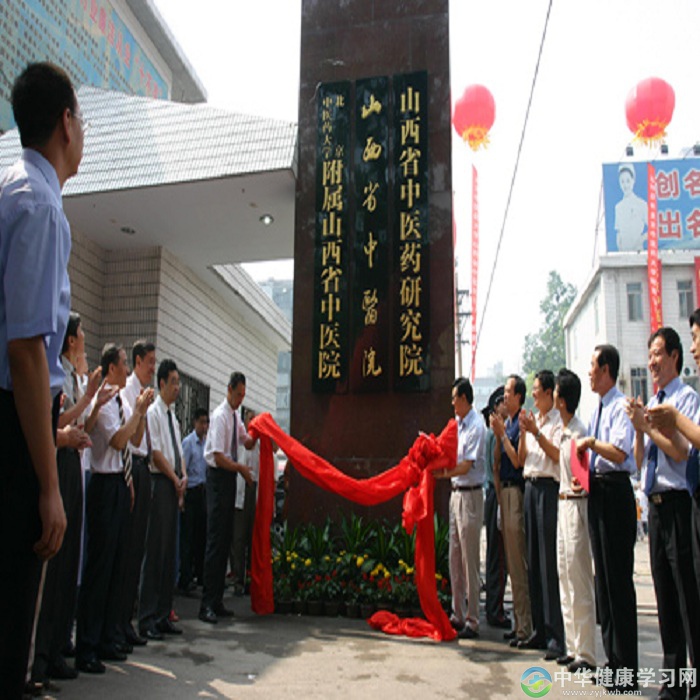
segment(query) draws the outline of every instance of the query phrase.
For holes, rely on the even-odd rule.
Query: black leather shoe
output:
[[[463,639],[475,639],[479,637],[479,633],[467,625],[465,624],[464,628],[458,632],[458,638]]]
[[[520,640],[517,645],[519,649],[546,650],[546,645],[535,636],[531,636],[530,638],[524,640]],[[557,654],[558,657],[561,654]]]
[[[126,653],[120,652],[115,644],[111,646],[98,649],[98,658],[102,661],[125,661],[127,657]]]
[[[76,658],[76,668],[81,672],[92,674],[104,674],[107,668],[96,657],[84,659]]]
[[[74,668],[69,666],[63,656],[59,655],[55,661],[49,664],[47,671],[48,677],[58,680],[71,680],[77,678],[79,672]]]
[[[567,665],[574,661],[574,657],[573,657],[566,654],[559,656],[556,660],[557,664],[560,665]]]
[[[212,608],[204,608],[200,610],[198,617],[202,621],[211,624],[215,624],[219,621],[217,615]]]
[[[500,620],[494,618],[487,620],[489,626],[496,628],[507,629],[511,629],[512,623],[509,618],[504,618]]]
[[[567,669],[570,673],[575,673],[580,670],[581,672],[586,671],[590,671],[591,673],[595,673],[595,667],[583,660],[572,660],[572,662],[568,664]]]
[[[515,640],[517,638],[517,634],[515,630],[510,630],[512,631],[503,634],[503,639],[507,641]]]
[[[117,642],[114,646],[116,650],[124,654],[128,655],[133,653],[133,645],[127,642]]]
[[[156,625],[156,629],[160,632],[167,635],[182,635],[182,629],[176,627],[170,620],[166,618],[160,621]]]
[[[234,617],[234,612],[226,608],[222,605],[219,606],[213,609],[217,617],[223,618],[227,618]]]
[[[552,661],[557,660],[562,657],[561,656],[561,652],[560,651],[552,650],[547,650],[544,656],[544,660],[547,661]]]
[[[525,640],[521,640],[516,637],[509,641],[509,646],[513,648],[518,648],[521,641]]]
[[[156,641],[161,641],[164,639],[164,635],[154,626],[153,626],[141,631],[141,633],[147,640]]]
[[[148,640],[143,636],[139,634],[135,630],[132,625],[128,625],[125,632],[125,638],[127,643],[133,647],[138,646],[142,646],[146,645]]]

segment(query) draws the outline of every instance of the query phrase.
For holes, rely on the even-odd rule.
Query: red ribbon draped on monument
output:
[[[434,470],[455,467],[457,451],[457,437],[456,422],[451,419],[439,437],[420,434],[405,457],[395,466],[371,478],[358,480],[348,476],[283,432],[270,415],[266,413],[253,418],[248,431],[261,442],[258,500],[253,534],[251,602],[253,611],[259,614],[271,614],[274,610],[270,529],[273,515],[274,475],[272,440],[277,444],[300,474],[318,486],[362,505],[377,505],[405,492],[403,504],[403,526],[410,534],[417,527],[415,554],[415,581],[422,609],[427,619],[401,619],[389,612],[377,612],[369,620],[370,625],[387,633],[418,637],[428,636],[441,642],[454,639],[456,634],[438,600],[435,576],[435,556],[433,514]]]

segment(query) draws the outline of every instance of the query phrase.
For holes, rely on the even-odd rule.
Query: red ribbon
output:
[[[419,637],[429,636],[439,641],[453,640],[456,634],[437,598],[433,518],[434,508],[434,478],[430,472],[443,468],[452,469],[456,464],[457,442],[456,421],[450,420],[440,436],[420,434],[405,457],[395,466],[369,479],[355,479],[345,474],[282,431],[269,413],[255,416],[249,427],[250,433],[261,441],[258,501],[253,536],[251,601],[253,611],[260,615],[274,612],[270,534],[275,483],[272,447],[273,439],[300,474],[318,486],[362,505],[377,505],[404,492],[402,524],[410,534],[417,527],[415,554],[415,582],[422,609],[427,619],[401,619],[390,613],[380,612],[370,617],[369,624],[388,633]]]

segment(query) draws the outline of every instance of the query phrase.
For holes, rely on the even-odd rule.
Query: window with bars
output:
[[[180,371],[180,392],[175,405],[175,414],[180,424],[181,432],[183,438],[193,430],[193,420],[196,409],[203,408],[209,411],[210,391],[210,387],[190,376]]]
[[[626,286],[627,291],[628,321],[643,321],[642,300],[642,283],[628,283]]]
[[[648,392],[647,369],[646,367],[631,367],[631,395],[636,398],[640,398],[645,405],[648,400]]]
[[[677,280],[677,286],[679,309],[679,313],[681,320],[686,320],[690,317],[694,310],[693,285],[692,280]]]

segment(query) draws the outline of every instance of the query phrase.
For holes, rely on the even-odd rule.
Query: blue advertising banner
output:
[[[655,169],[658,211],[658,250],[680,249],[700,250],[700,158],[687,158],[682,160],[659,160],[652,162]],[[603,165],[603,177],[607,252],[618,252],[647,250],[648,221],[648,193],[647,162],[625,162]]]
[[[15,78],[27,63],[40,60],[49,60],[58,64],[68,72],[77,88],[84,84],[136,95],[168,99],[169,86],[114,6],[119,4],[108,0],[1,0],[0,5],[0,132],[14,127],[10,101],[10,90]]]

